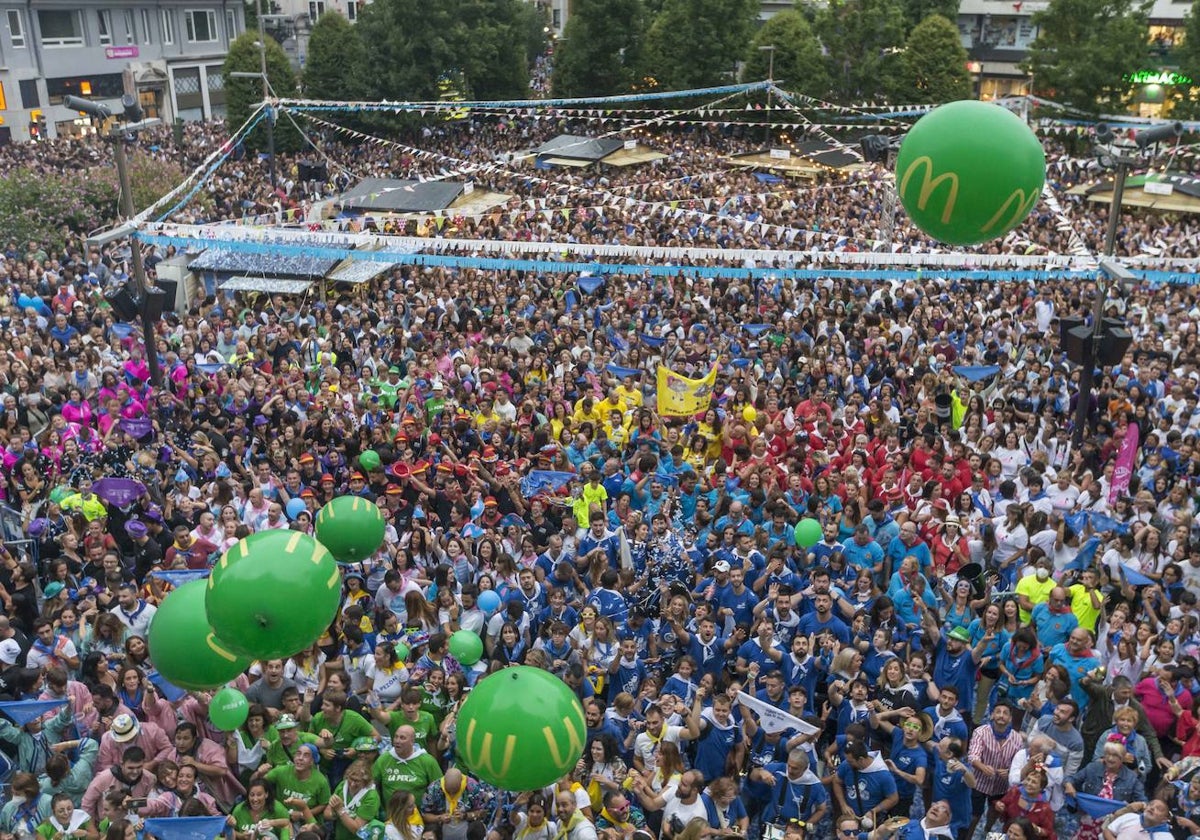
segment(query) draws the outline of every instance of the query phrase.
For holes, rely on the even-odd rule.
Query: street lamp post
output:
[[[764,142],[769,141],[770,133],[770,112],[773,100],[773,88],[774,84],[773,67],[776,46],[772,44],[770,45],[759,45],[758,50],[768,52],[768,80],[769,85],[767,89],[768,123],[764,128]]]
[[[145,273],[145,267],[140,244],[133,235],[135,228],[120,228],[112,233],[129,234],[133,280],[137,296],[142,336],[151,382],[156,389],[162,387],[163,377],[155,337],[155,323],[147,304],[150,286]],[[140,120],[141,113],[133,97],[127,96],[122,99],[126,117],[134,117],[134,121],[121,124],[104,135],[113,145],[119,184],[119,199],[121,213],[128,223],[136,213],[133,199],[127,152],[125,147],[126,137],[144,129],[162,124],[160,119]],[[113,117],[112,111],[106,105],[67,95],[64,99],[65,106],[102,121]]]
[[[262,15],[258,14],[259,38],[258,44],[260,55],[260,72],[232,72],[228,75],[232,78],[239,78],[260,79],[262,86],[262,94],[266,109],[266,121],[270,183],[274,191],[277,187],[277,178],[274,127],[274,110],[270,103],[269,79],[267,74],[266,59],[266,46]]]

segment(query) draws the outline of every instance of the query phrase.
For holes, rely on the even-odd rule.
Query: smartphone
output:
[[[129,809],[139,809],[145,807],[147,803],[147,799],[145,798],[127,799],[127,805]]]

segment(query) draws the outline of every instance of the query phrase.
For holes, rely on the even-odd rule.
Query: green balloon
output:
[[[819,521],[811,518],[800,519],[794,529],[794,538],[797,546],[805,549],[810,548],[820,541],[823,536],[823,530]]]
[[[398,662],[402,663],[407,662],[411,652],[408,645],[401,641],[394,642],[395,655]]]
[[[381,465],[381,459],[377,452],[373,450],[366,450],[361,453],[359,457],[359,463],[362,468],[369,471],[377,470]]]
[[[60,485],[52,490],[49,495],[49,500],[59,505],[65,499],[77,492],[68,485]]]
[[[203,690],[219,688],[235,678],[251,664],[251,660],[236,654],[210,630],[205,610],[206,581],[194,580],[175,589],[162,601],[152,619],[147,635],[151,659],[159,674],[173,685],[190,690]]]
[[[586,722],[580,701],[566,684],[549,672],[529,666],[517,666],[501,670],[481,680],[469,694],[459,713],[456,728],[459,756],[476,777],[500,789],[517,792],[541,789],[570,773],[581,756],[586,739]]]
[[[942,105],[921,118],[910,130],[903,141],[896,160],[896,188],[902,204],[917,227],[936,240],[954,246],[972,245],[999,238],[1019,225],[1029,215],[1039,199],[1045,180],[1045,153],[1036,135],[1019,117],[1003,107],[969,99]]]
[[[359,562],[372,556],[382,543],[384,538],[386,522],[378,506],[373,502],[358,496],[346,495],[335,498],[321,508],[315,519],[315,536],[340,562]]]
[[[451,655],[460,663],[465,666],[471,666],[477,663],[483,655],[483,643],[481,637],[476,633],[466,629],[457,631],[451,635],[448,641],[448,648]]]
[[[300,532],[287,530],[268,530],[239,541],[219,559],[210,574],[205,602],[207,618],[211,627],[235,652],[257,659],[285,658],[309,647],[329,627],[338,609],[341,592],[341,573],[333,556],[313,538]]]
[[[209,720],[217,729],[228,732],[238,729],[247,720],[249,709],[249,703],[244,694],[236,689],[228,687],[216,693],[209,704]]]

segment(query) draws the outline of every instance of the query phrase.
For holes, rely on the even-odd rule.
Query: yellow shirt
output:
[[[1027,596],[1033,606],[1048,601],[1051,592],[1058,584],[1051,576],[1044,581],[1038,581],[1036,574],[1029,574],[1019,580],[1015,590],[1017,594]],[[1030,622],[1031,614],[1024,609],[1020,609],[1020,621],[1024,624]]]
[[[620,399],[624,401],[626,405],[634,407],[641,407],[643,404],[643,397],[641,391],[635,388],[626,388],[623,384],[614,388]]]
[[[582,491],[582,498],[590,504],[595,503],[600,504],[603,510],[603,504],[608,498],[607,492],[603,484],[595,484],[594,487],[590,481],[584,484]]]
[[[1093,607],[1092,600],[1082,583],[1077,583],[1070,587],[1071,606],[1080,626],[1095,632],[1098,618],[1101,613],[1101,609]],[[1103,595],[1099,599],[1103,605]]]

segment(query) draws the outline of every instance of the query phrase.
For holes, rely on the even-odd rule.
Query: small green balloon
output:
[[[244,694],[236,689],[227,687],[216,693],[209,704],[209,720],[217,729],[228,732],[238,729],[247,720],[249,709],[249,703]]]
[[[377,452],[373,450],[366,450],[359,455],[359,463],[362,468],[369,471],[377,470],[381,465],[381,459]]]
[[[800,519],[794,529],[794,538],[797,546],[806,549],[816,545],[823,538],[823,530],[819,521],[812,518]]]
[[[251,664],[251,660],[234,653],[209,627],[205,609],[206,581],[194,580],[171,591],[158,607],[149,627],[147,640],[152,660],[159,674],[173,685],[190,690],[203,690],[219,688],[235,678]]]
[[[471,666],[477,663],[483,655],[483,643],[481,637],[476,633],[466,629],[457,631],[451,635],[448,641],[449,652],[457,661],[466,666]]]
[[[407,662],[411,652],[409,646],[403,642],[399,641],[394,643],[395,656],[398,662],[402,663]]]
[[[1045,180],[1045,154],[1039,139],[1024,121],[1002,106],[968,99],[943,105],[926,114],[911,128],[902,143],[896,161],[896,190],[912,222],[929,236],[947,245],[966,246],[997,239],[1018,226],[1029,214],[1039,200]]]
[[[497,788],[518,792],[541,789],[570,773],[581,756],[587,736],[586,722],[580,701],[565,683],[547,671],[529,666],[518,666],[501,670],[481,680],[469,694],[458,715],[456,731],[459,755],[472,774]]]
[[[318,542],[306,534],[288,530],[268,530],[239,541],[219,559],[209,575],[205,604],[209,625],[237,653],[261,660],[287,657],[309,647],[329,627],[338,609],[341,593],[341,572],[332,555]]]
[[[321,508],[315,519],[315,536],[339,561],[349,563],[362,561],[372,556],[383,542],[386,526],[386,522],[377,504],[359,496],[345,495],[334,498]]]
[[[49,495],[49,499],[56,504],[61,504],[62,501],[76,492],[74,489],[67,485],[60,485],[52,490]]]

